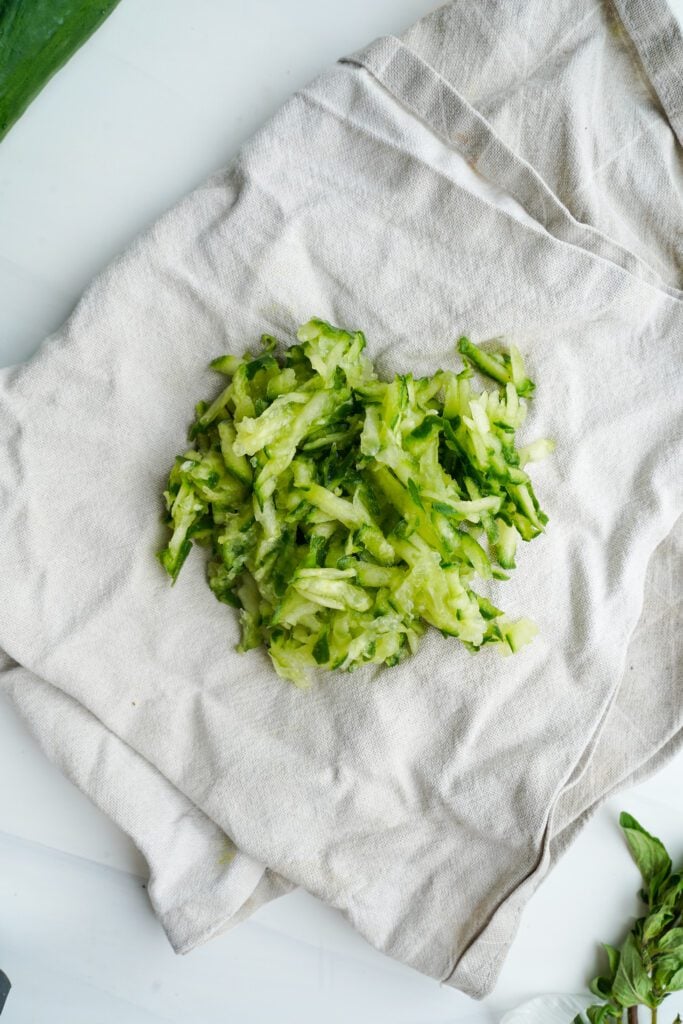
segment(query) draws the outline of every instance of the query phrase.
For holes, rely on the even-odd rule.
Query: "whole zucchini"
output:
[[[0,140],[2,139],[49,80],[104,21],[120,0],[0,0]]]

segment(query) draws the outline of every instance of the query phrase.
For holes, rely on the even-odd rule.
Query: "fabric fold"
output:
[[[544,229],[559,240],[586,250],[601,259],[606,259],[650,284],[665,289],[674,297],[682,297],[680,289],[667,287],[643,259],[600,232],[593,226],[576,220],[534,168],[522,157],[514,153],[495,132],[490,124],[442,77],[399,39],[386,37],[348,59],[370,71],[389,92],[418,116],[435,132],[464,156],[470,166],[487,181],[495,183],[518,202],[538,229]]]
[[[0,670],[0,688],[11,699],[50,759],[137,843],[151,870],[147,894],[176,952],[186,952],[239,920],[265,900],[287,891],[291,887],[239,852],[226,835],[168,782],[150,763],[146,762],[83,707],[61,691],[16,665]]]

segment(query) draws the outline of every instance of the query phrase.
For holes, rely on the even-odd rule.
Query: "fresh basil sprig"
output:
[[[621,813],[620,822],[634,860],[642,875],[644,886],[639,894],[647,909],[647,914],[637,920],[620,950],[610,945],[603,945],[607,961],[608,971],[592,980],[590,989],[602,1002],[589,1007],[586,1012],[590,1024],[611,1024],[622,1021],[627,1010],[629,1024],[638,1022],[638,1005],[650,1008],[652,1023],[656,1024],[658,1008],[669,993],[683,990],[683,865],[674,873],[670,855],[661,841],[647,832],[630,814]],[[579,1014],[572,1024],[585,1024],[584,1018]],[[673,1024],[682,1024],[679,1014]]]

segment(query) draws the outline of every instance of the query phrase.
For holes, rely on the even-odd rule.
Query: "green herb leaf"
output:
[[[643,922],[643,929],[642,934],[643,940],[647,943],[659,937],[668,924],[670,924],[674,917],[673,912],[667,908],[661,908],[656,911],[645,918]]]
[[[603,944],[603,948],[607,956],[609,965],[609,977],[612,982],[618,969],[620,958],[620,951],[614,947],[608,944]]]
[[[633,857],[640,871],[648,890],[650,905],[655,904],[660,885],[670,876],[672,865],[671,860],[662,842],[657,838],[651,835],[629,814],[623,812],[620,816],[620,824],[624,832]]]
[[[670,907],[674,907],[678,901],[683,900],[683,876],[679,871],[669,877],[664,885],[660,886],[659,899],[664,906]]]
[[[589,989],[591,993],[602,999],[608,999],[611,993],[612,985],[612,979],[602,976],[597,976],[589,984]]]
[[[631,933],[622,947],[621,957],[612,988],[613,995],[623,1007],[635,1006],[642,1003],[649,1006],[653,1005],[653,999],[652,986],[639,951],[635,937]]]
[[[653,965],[653,983],[655,988],[664,992],[668,990],[671,979],[675,976],[681,966],[681,962],[677,956],[661,954],[654,958]]]
[[[587,1009],[586,1013],[591,1024],[605,1024],[612,1020],[621,1020],[623,1013],[621,1008],[608,1004],[600,1006],[592,1006]]]
[[[672,955],[679,955],[683,958],[683,927],[678,927],[670,930],[662,935],[657,944],[657,950],[668,953]]]
[[[667,987],[670,992],[683,990],[683,963],[680,968],[676,972],[669,980]]]

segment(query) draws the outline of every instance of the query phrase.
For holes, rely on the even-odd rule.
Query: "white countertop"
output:
[[[497,1021],[502,1011],[542,992],[581,992],[595,968],[597,941],[621,942],[629,916],[636,914],[637,874],[622,843],[616,820],[623,807],[668,842],[675,857],[683,859],[683,755],[646,783],[625,792],[602,807],[530,903],[495,993],[482,1005],[374,952],[337,913],[299,891],[261,909],[248,921],[186,957],[175,957],[150,909],[145,892],[145,863],[130,841],[48,763],[12,708],[0,701],[0,966],[14,983],[2,1019],[6,1024],[134,1024],[235,1021],[241,1024],[456,1024]],[[327,0],[193,0],[124,0],[108,21],[49,86],[0,145],[0,366],[28,358],[42,338],[61,324],[89,280],[149,222],[233,155],[242,141],[291,93],[342,54],[352,52],[377,35],[398,32],[434,6],[426,0]],[[662,1024],[683,1010],[683,996],[668,1000]],[[683,21],[683,0],[674,0],[674,12]]]

